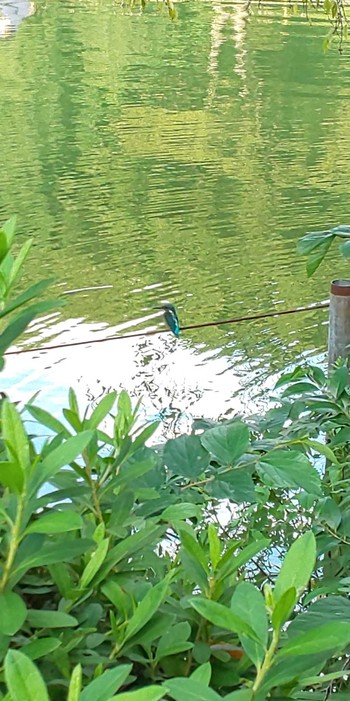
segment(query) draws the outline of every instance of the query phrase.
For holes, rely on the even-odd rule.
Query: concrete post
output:
[[[330,296],[329,321],[328,352],[328,373],[332,370],[335,362],[339,357],[344,358],[350,356],[350,280],[345,279],[343,280],[335,280],[331,283]]]

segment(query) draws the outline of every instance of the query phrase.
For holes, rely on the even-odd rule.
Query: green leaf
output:
[[[60,562],[65,562],[81,555],[91,548],[92,541],[88,539],[79,539],[69,541],[66,543],[47,543],[37,552],[32,553],[22,560],[18,555],[15,560],[15,564],[12,575],[16,580],[28,570],[34,567],[39,567]],[[32,533],[28,538],[35,537]]]
[[[266,538],[261,538],[250,543],[235,555],[232,553],[238,549],[237,544],[233,544],[222,556],[219,563],[218,568],[219,581],[222,581],[229,576],[230,576],[257,554],[268,547],[270,544],[270,540]]]
[[[253,629],[248,622],[236,614],[230,609],[214,601],[208,600],[197,596],[190,599],[189,603],[202,617],[208,620],[215,625],[226,630],[236,633],[240,636],[246,636],[255,641],[260,642],[258,637]]]
[[[221,697],[213,690],[204,684],[195,679],[178,677],[166,681],[163,685],[170,696],[176,701],[220,701]]]
[[[30,484],[30,488],[32,493],[36,491],[41,485],[48,481],[63,467],[73,462],[84,450],[94,435],[93,431],[84,431],[74,436],[70,437],[63,443],[49,453],[44,459],[41,464],[37,465],[35,473]]]
[[[201,443],[200,437],[195,435],[183,435],[175,439],[168,440],[164,447],[163,460],[172,474],[182,476],[192,480],[197,479],[207,468],[209,464],[210,456]]]
[[[166,521],[171,522],[193,518],[200,519],[202,515],[202,507],[196,504],[183,502],[168,506],[161,515],[161,519]]]
[[[26,534],[31,533],[43,533],[47,534],[62,533],[79,529],[82,527],[83,523],[82,517],[77,512],[69,511],[56,511],[52,510],[52,512],[44,514],[29,524],[25,531]]]
[[[70,615],[61,611],[40,609],[29,609],[27,615],[27,621],[32,628],[66,628],[78,625],[77,619]]]
[[[249,440],[250,436],[248,426],[240,421],[235,422],[215,427],[204,432],[200,437],[201,442],[205,449],[209,452],[222,464],[231,464],[237,462],[240,457],[249,449]]]
[[[124,641],[126,641],[138,632],[153,616],[163,602],[168,590],[169,584],[169,575],[160,582],[149,590],[138,605],[134,613],[128,621],[125,631]]]
[[[156,659],[158,661],[169,655],[176,654],[192,648],[193,644],[187,641],[191,633],[191,625],[187,622],[179,622],[173,626],[163,634],[159,641],[157,646]]]
[[[191,533],[184,529],[179,526],[179,532],[182,546],[187,552],[193,560],[199,564],[207,576],[209,573],[209,568],[206,555],[200,544],[198,542],[195,536],[195,532]]]
[[[57,304],[50,301],[42,302],[31,306],[17,316],[7,325],[5,329],[0,335],[0,355],[3,355],[7,349],[11,346],[13,342],[17,340],[25,330],[33,319],[39,314],[48,312]]]
[[[99,570],[107,555],[109,544],[109,538],[104,538],[99,544],[95,551],[90,554],[90,558],[82,574],[81,578],[80,585],[82,589],[86,588],[90,583],[96,574]]]
[[[254,692],[250,689],[240,689],[238,690],[233,692],[229,694],[224,697],[225,701],[253,701],[253,694]]]
[[[52,279],[47,280],[42,280],[33,285],[9,302],[6,305],[0,312],[0,318],[2,318],[8,314],[9,314],[33,299],[43,292],[52,283]],[[57,302],[57,307],[62,306],[62,301],[61,303]],[[50,305],[53,306],[55,302],[50,302]],[[45,301],[44,304],[48,304]]]
[[[29,252],[32,245],[33,239],[28,239],[23,245],[20,250],[13,262],[9,278],[9,285],[13,286],[27,257]]]
[[[14,237],[16,229],[17,221],[17,217],[18,216],[14,215],[8,219],[4,224],[2,227],[2,231],[6,234],[8,248],[10,248],[12,244]]]
[[[249,624],[254,631],[259,642],[254,641],[243,635],[241,638],[242,645],[247,655],[253,662],[255,666],[259,669],[263,660],[265,655],[268,637],[268,622],[264,599],[260,591],[249,582],[241,582],[234,591],[231,602],[231,610],[239,612],[240,616]]]
[[[331,233],[331,230],[324,230],[310,233],[306,235],[299,240],[297,244],[297,250],[299,254],[304,255],[308,255],[317,248],[322,245],[329,239],[333,239],[335,234]]]
[[[311,277],[312,275],[317,269],[322,262],[330,247],[335,236],[331,235],[323,241],[309,256],[306,267],[308,277]]]
[[[158,701],[164,697],[165,691],[158,686],[151,685],[142,689],[138,689],[134,691],[130,691],[119,694],[111,699],[109,700],[112,701]]]
[[[208,527],[209,552],[210,556],[211,564],[214,571],[215,571],[220,560],[221,556],[221,543],[217,531],[216,527],[211,523]]]
[[[2,424],[2,435],[7,449],[8,459],[17,461],[24,473],[24,471],[29,467],[29,441],[19,414],[15,406],[5,399],[2,404],[1,418]]]
[[[82,682],[82,667],[80,663],[74,667],[71,677],[69,686],[68,695],[67,701],[80,701],[81,697],[80,698],[80,693]]]
[[[292,489],[301,488],[312,494],[322,494],[320,476],[316,470],[305,455],[295,450],[282,449],[278,449],[262,457],[256,466],[257,471],[266,484],[275,488],[290,488]]]
[[[289,655],[297,656],[300,655],[309,655],[321,652],[342,649],[350,643],[350,623],[346,622],[330,622],[294,637],[286,643],[278,653],[276,657],[280,658]]]
[[[346,259],[349,259],[350,257],[350,241],[346,241],[342,243],[341,243],[339,247],[340,252],[342,256]]]
[[[32,641],[22,647],[22,651],[31,659],[33,660],[41,658],[49,654],[59,647],[62,643],[58,638],[48,637],[43,637]]]
[[[306,611],[300,613],[293,619],[288,628],[288,637],[299,635],[310,629],[317,628],[331,621],[346,622],[350,623],[350,601],[346,598],[342,596],[334,596],[330,595],[325,598],[320,599],[311,604]]]
[[[107,670],[89,684],[81,693],[79,701],[108,701],[115,692],[122,686],[129,675],[132,668],[132,664],[118,666],[113,669]]]
[[[70,435],[68,429],[57,419],[45,410],[36,406],[31,404],[26,404],[26,410],[37,422],[46,427],[54,433],[60,434],[61,432],[67,439]]]
[[[314,569],[316,560],[316,543],[314,535],[311,531],[307,531],[294,542],[287,553],[276,581],[274,591],[274,600],[277,602],[288,589],[295,587],[298,597],[306,586]]]
[[[18,462],[9,461],[0,462],[0,483],[5,487],[9,489],[11,493],[19,494],[22,492],[24,481],[24,474],[22,469]]]
[[[27,609],[21,597],[15,592],[8,591],[0,593],[0,632],[4,635],[13,636],[22,627],[27,615]]]
[[[298,599],[298,596],[295,587],[291,587],[284,592],[277,602],[273,609],[272,618],[272,625],[275,630],[279,630],[284,623],[286,622]]]
[[[345,389],[349,386],[349,372],[348,368],[344,364],[331,372],[328,382],[328,389],[331,394],[335,399],[339,399],[343,393]]]
[[[5,680],[11,696],[11,701],[40,701],[49,701],[49,698],[46,687],[41,675],[31,660],[26,655],[21,652],[12,649],[8,651],[5,660]]]
[[[156,527],[154,523],[150,521],[143,529],[132,534],[120,542],[110,550],[103,565],[99,574],[98,581],[102,581],[106,576],[106,574],[122,560],[126,557],[128,557],[152,543],[157,544],[164,534],[164,526]]]
[[[212,670],[211,665],[209,661],[202,664],[193,671],[190,677],[193,680],[197,681],[206,686],[209,686],[211,678]]]
[[[91,429],[96,429],[105,418],[109,414],[112,409],[117,397],[117,393],[114,391],[103,397],[103,398],[99,403],[92,413],[90,417],[86,422],[87,427]]]

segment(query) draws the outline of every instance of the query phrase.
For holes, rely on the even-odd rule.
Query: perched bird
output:
[[[166,323],[174,335],[178,338],[180,331],[180,327],[178,318],[175,306],[169,303],[165,303],[161,306],[154,307],[157,309],[162,309],[164,312],[164,319]]]

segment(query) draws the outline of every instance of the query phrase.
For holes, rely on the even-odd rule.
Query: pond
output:
[[[306,278],[305,261],[296,254],[296,242],[305,232],[348,222],[350,159],[348,119],[350,87],[349,50],[322,52],[322,41],[329,28],[320,14],[311,25],[279,3],[248,9],[242,4],[196,1],[175,3],[176,17],[172,19],[163,3],[148,3],[145,8],[111,0],[61,0],[24,3],[0,1],[0,16],[8,17],[10,5],[17,20],[0,42],[0,220],[18,214],[18,241],[34,238],[22,285],[53,275],[55,296],[66,292],[64,309],[36,322],[18,346],[23,349],[161,329],[164,323],[154,307],[165,299],[176,305],[182,326],[298,307],[327,299],[330,280],[348,272],[335,251],[311,280]],[[266,393],[284,368],[306,359],[323,362],[327,338],[327,311],[313,312],[196,329],[180,334],[180,340],[167,333],[9,356],[0,384],[15,399],[27,399],[40,389],[40,402],[55,412],[64,402],[69,384],[75,387],[83,404],[93,402],[111,388],[126,387],[135,398],[141,395],[148,418],[162,413],[165,431],[187,429],[192,416],[214,417],[253,410],[266,400]]]

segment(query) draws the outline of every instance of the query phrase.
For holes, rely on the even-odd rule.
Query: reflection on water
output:
[[[29,0],[0,0],[0,39],[10,35],[17,30],[22,20],[35,13],[35,3]]]
[[[91,288],[63,296],[67,304],[61,313],[36,322],[31,332],[36,344],[59,343],[162,326],[152,308],[165,298],[176,305],[183,325],[290,308],[326,299],[330,278],[342,276],[344,263],[329,259],[315,278],[307,282],[303,262],[295,253],[296,241],[304,232],[347,221],[350,139],[346,119],[350,86],[346,55],[321,53],[325,26],[316,18],[313,27],[276,6],[249,13],[244,5],[218,2],[179,3],[175,23],[152,2],[141,13],[111,0],[63,0],[58,3],[38,0],[32,20],[8,42],[0,43],[1,94],[0,219],[18,212],[21,240],[30,235],[35,239],[24,283],[54,275],[58,293]],[[181,334],[179,342],[168,334],[8,358],[3,384],[17,397],[28,397],[40,388],[49,408],[60,406],[69,384],[76,386],[83,401],[93,401],[109,388],[127,387],[135,396],[142,394],[148,415],[161,415],[169,431],[187,427],[191,415],[217,416],[254,410],[281,369],[307,357],[320,357],[326,345],[326,312],[314,312],[227,327],[217,326]],[[30,3],[0,2],[1,8],[26,6]]]

